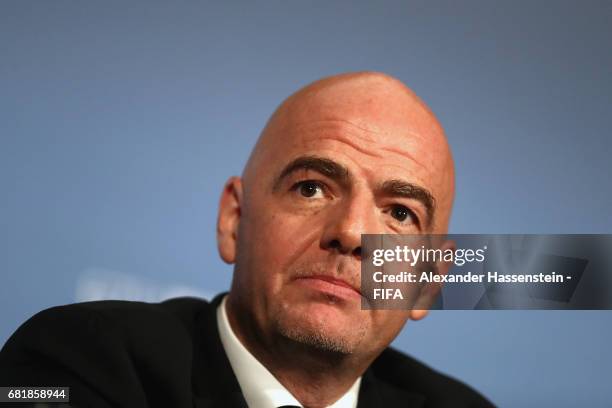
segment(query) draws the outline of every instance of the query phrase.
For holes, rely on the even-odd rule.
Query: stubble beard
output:
[[[297,310],[294,304],[287,302],[281,302],[273,316],[273,322],[277,333],[283,337],[304,346],[310,347],[318,351],[335,354],[339,356],[353,354],[366,336],[368,329],[367,319],[355,318],[353,323],[347,320],[344,327],[338,327],[337,322],[331,322],[327,319],[313,315],[306,310]],[[302,263],[294,267],[288,275],[294,279],[300,277],[308,277],[318,273],[327,274],[330,266],[324,262],[309,262]],[[344,270],[343,265],[339,264],[333,266],[336,270],[336,275],[345,279],[354,284],[355,277]],[[328,307],[339,307],[339,305],[333,306],[339,300],[329,296],[328,301]]]
[[[366,335],[367,331],[367,324],[365,320],[361,319],[353,326],[344,330],[331,326],[328,322],[323,319],[316,319],[316,317],[305,314],[295,316],[294,311],[280,309],[276,315],[274,321],[274,325],[276,330],[281,336],[304,346],[311,347],[318,351],[340,355],[349,355],[354,353]]]

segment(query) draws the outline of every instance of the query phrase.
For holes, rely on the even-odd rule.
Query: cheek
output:
[[[259,277],[256,281],[252,282],[253,286],[262,284],[275,287],[281,284],[286,273],[299,258],[307,255],[312,247],[318,247],[317,233],[306,217],[297,216],[276,210],[270,207],[265,209],[255,209],[258,216],[250,218],[241,229],[239,239],[239,248],[240,268],[254,273],[248,275]],[[260,279],[263,275],[267,279]]]

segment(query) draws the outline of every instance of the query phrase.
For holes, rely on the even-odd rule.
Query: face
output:
[[[360,277],[361,233],[411,234],[440,231],[446,227],[452,191],[448,151],[442,136],[432,133],[431,115],[403,92],[385,87],[371,91],[372,84],[353,85],[348,89],[336,88],[298,97],[294,104],[288,103],[267,127],[241,182],[235,179],[224,194],[234,193],[234,199],[226,197],[225,206],[233,209],[234,222],[227,222],[234,230],[229,243],[219,240],[223,257],[224,243],[235,248],[226,249],[224,258],[236,264],[230,297],[239,314],[262,341],[273,343],[280,338],[321,349],[345,354],[360,353],[374,355],[388,345],[401,329],[409,316],[409,311],[361,310]],[[401,108],[391,109],[397,102]]]

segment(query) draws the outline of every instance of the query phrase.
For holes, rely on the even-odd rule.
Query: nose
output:
[[[326,222],[321,241],[321,248],[346,255],[350,255],[361,261],[361,234],[369,234],[377,233],[376,221],[375,217],[376,209],[372,201],[365,197],[355,197],[342,203],[338,203],[334,210],[328,213]]]

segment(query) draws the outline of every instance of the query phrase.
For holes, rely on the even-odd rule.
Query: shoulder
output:
[[[393,348],[389,347],[374,361],[371,367],[371,371],[376,378],[390,386],[415,393],[421,394],[424,398],[426,407],[492,407],[493,405],[475,390],[460,381],[439,372],[411,357]]]
[[[178,298],[159,303],[150,303],[127,301],[117,301],[113,300],[78,303],[50,308],[39,312],[24,323],[7,342],[5,346],[10,348],[21,340],[37,340],[49,343],[55,337],[61,338],[68,337],[90,337],[103,336],[107,339],[114,337],[130,341],[144,340],[148,336],[155,336],[156,340],[163,340],[167,337],[188,336],[193,327],[193,323],[199,314],[207,311],[212,307],[210,303],[202,299],[190,298]],[[42,338],[37,335],[44,335]]]
[[[192,298],[181,298],[155,304],[151,303],[120,301],[104,301],[80,303],[50,308],[35,315],[23,324],[9,339],[0,352],[0,382],[15,384],[55,384],[59,382],[71,386],[71,396],[83,401],[97,401],[92,406],[107,406],[102,402],[110,402],[109,406],[141,406],[146,399],[143,388],[148,383],[166,384],[172,390],[163,395],[176,395],[171,405],[184,407],[183,395],[189,395],[193,347],[192,343],[195,323],[202,313],[209,313],[213,306],[204,300]]]

